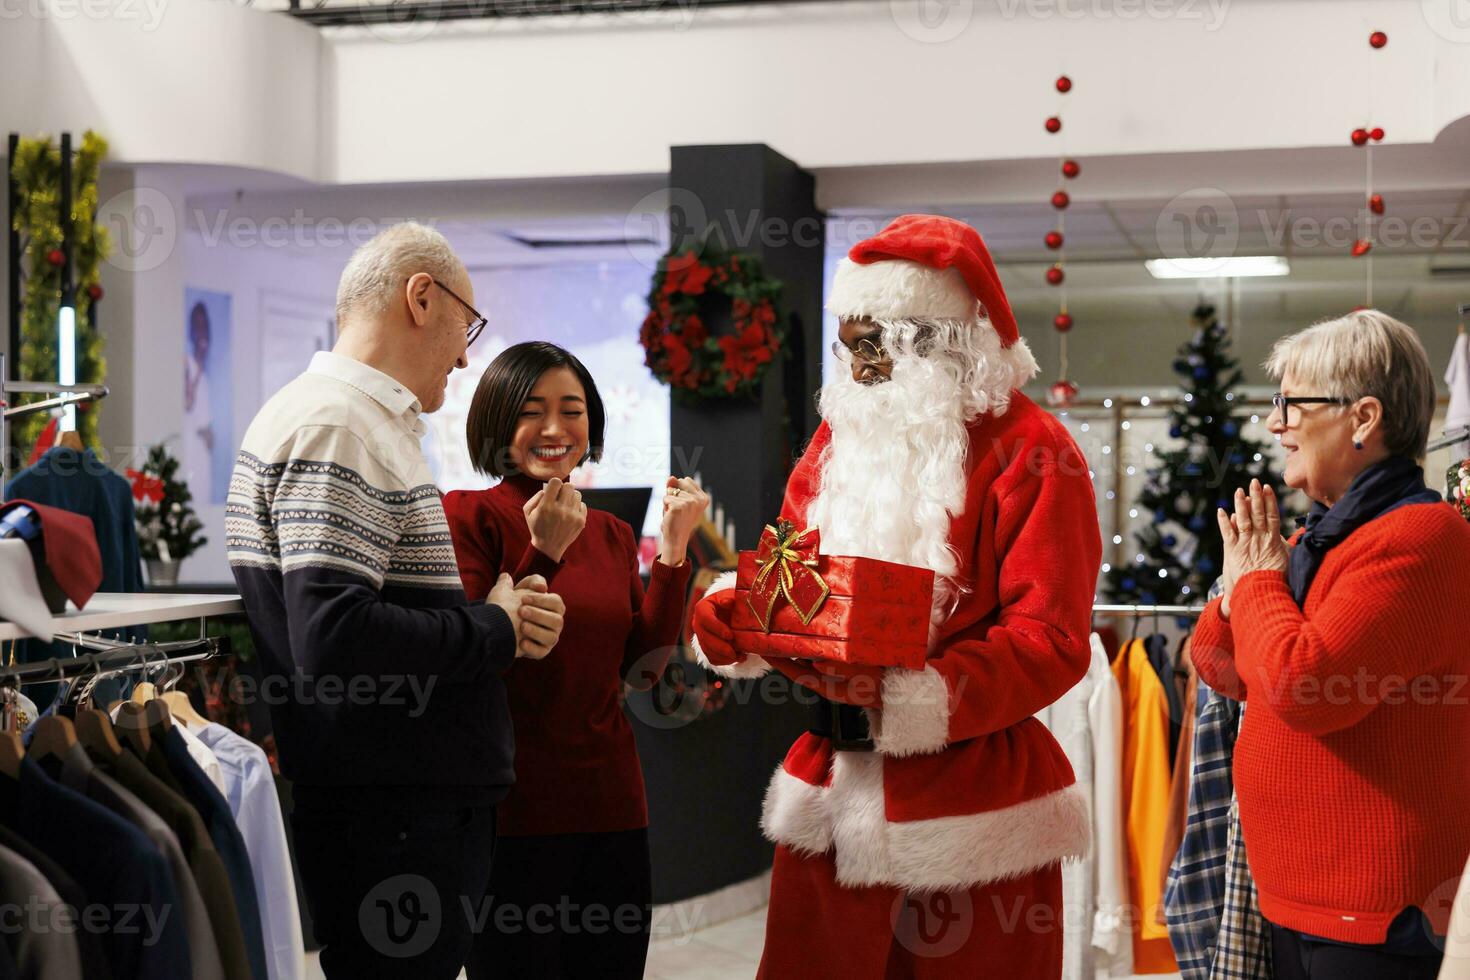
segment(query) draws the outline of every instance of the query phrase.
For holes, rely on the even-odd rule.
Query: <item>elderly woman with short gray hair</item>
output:
[[[1428,356],[1413,329],[1378,310],[1363,310],[1309,328],[1279,341],[1266,367],[1281,383],[1268,424],[1286,451],[1285,482],[1313,501],[1304,527],[1288,541],[1282,538],[1280,508],[1272,489],[1257,482],[1236,491],[1233,512],[1217,515],[1225,544],[1224,595],[1207,606],[1193,641],[1192,655],[1201,678],[1217,691],[1248,703],[1235,751],[1234,776],[1242,833],[1263,916],[1270,922],[1275,978],[1434,978],[1451,905],[1470,846],[1470,526],[1425,483],[1421,466],[1436,401]]]

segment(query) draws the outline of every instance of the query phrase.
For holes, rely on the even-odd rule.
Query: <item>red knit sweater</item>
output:
[[[631,527],[606,512],[589,510],[586,527],[557,564],[532,546],[522,507],[541,484],[515,477],[484,491],[451,491],[443,502],[465,590],[471,602],[485,598],[502,570],[517,578],[529,573],[543,574],[566,603],[565,627],[555,648],[541,661],[517,659],[503,676],[515,733],[515,787],[498,808],[498,834],[511,836],[622,831],[648,826],[645,790],[634,735],[621,703],[624,681],[645,689],[661,675],[680,633],[690,563],[674,568],[655,562],[647,595],[638,572],[635,539]]]
[[[1265,918],[1283,927],[1350,943],[1382,943],[1392,918],[1408,905],[1422,908],[1439,934],[1447,932],[1450,908],[1470,847],[1470,526],[1449,505],[1406,505],[1365,525],[1329,552],[1310,588],[1304,610],[1297,607],[1282,572],[1256,572],[1239,579],[1232,597],[1230,622],[1221,619],[1218,599],[1204,612],[1190,650],[1200,677],[1219,692],[1248,701],[1235,751],[1234,775],[1244,841]]]

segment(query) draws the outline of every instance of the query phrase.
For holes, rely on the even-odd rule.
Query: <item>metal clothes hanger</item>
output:
[[[18,693],[14,677],[4,679],[0,687],[0,772],[13,779],[19,779],[21,765],[25,751],[15,724],[18,710]]]

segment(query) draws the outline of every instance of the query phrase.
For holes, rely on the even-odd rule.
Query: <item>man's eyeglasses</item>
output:
[[[467,346],[472,345],[487,324],[487,318],[479,313],[476,309],[446,286],[436,280],[431,280],[459,303],[472,315],[473,319],[465,328],[467,339]]]
[[[1343,406],[1353,404],[1349,399],[1337,397],[1309,396],[1301,397],[1289,397],[1277,391],[1272,397],[1272,403],[1275,410],[1281,413],[1283,424],[1290,426],[1289,408],[1294,405],[1313,404],[1330,404]]]
[[[844,363],[855,361],[874,367],[886,366],[891,360],[890,355],[882,346],[864,337],[855,347],[849,347],[838,340],[833,341],[832,348],[833,354]]]

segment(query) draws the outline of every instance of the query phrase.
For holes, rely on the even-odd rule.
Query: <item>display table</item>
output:
[[[218,594],[128,593],[98,593],[88,602],[85,610],[78,610],[69,603],[66,612],[53,617],[53,629],[58,632],[85,632],[198,618],[243,613],[243,603],[238,595]],[[32,635],[9,621],[0,621],[0,641],[28,638]]]

